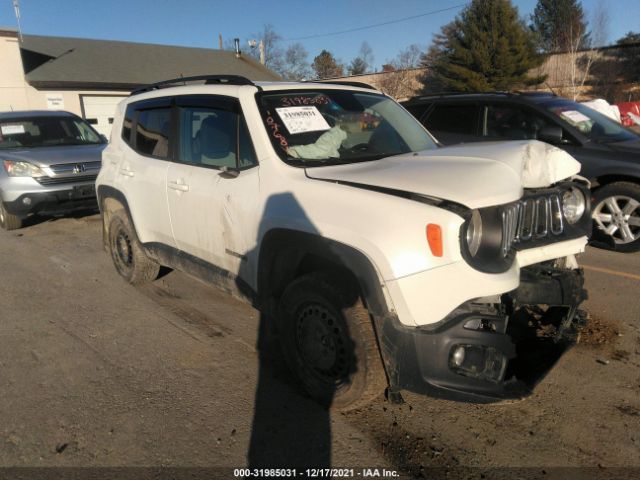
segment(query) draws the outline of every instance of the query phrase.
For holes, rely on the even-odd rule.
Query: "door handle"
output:
[[[128,168],[121,168],[120,171],[121,174],[129,177],[133,177],[134,176],[134,172],[127,167]]]
[[[168,184],[169,188],[182,192],[186,192],[189,191],[189,185],[183,184],[185,183],[173,182],[169,182]]]

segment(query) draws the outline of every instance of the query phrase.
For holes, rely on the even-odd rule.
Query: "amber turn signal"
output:
[[[437,257],[443,257],[443,248],[442,231],[440,226],[436,224],[428,224],[426,230],[428,243],[430,248],[433,255]]]

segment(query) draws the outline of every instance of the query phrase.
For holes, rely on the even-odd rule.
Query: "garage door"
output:
[[[124,96],[117,96],[81,95],[81,102],[83,107],[84,117],[99,133],[103,134],[109,139],[111,130],[117,104],[123,99],[128,97]]]

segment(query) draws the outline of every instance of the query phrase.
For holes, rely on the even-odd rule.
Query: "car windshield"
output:
[[[260,105],[264,123],[274,146],[280,157],[288,163],[298,166],[315,166],[375,160],[385,157],[436,148],[436,143],[416,120],[394,101],[383,95],[356,91],[328,90],[303,90],[267,92],[260,95]]]
[[[598,143],[606,143],[619,142],[638,139],[638,136],[623,127],[615,121],[600,113],[584,105],[567,100],[558,100],[545,104],[546,109],[578,130],[592,141]]]
[[[41,117],[30,117],[0,120],[0,149],[23,148],[95,144],[102,143],[101,137],[84,121],[78,118],[58,116],[43,116]]]

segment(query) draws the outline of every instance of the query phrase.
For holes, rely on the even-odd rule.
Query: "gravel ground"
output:
[[[616,472],[615,467],[635,468],[640,473],[640,257],[591,249],[579,259],[584,264],[590,297],[585,307],[592,316],[579,345],[568,352],[528,399],[515,403],[491,405],[463,404],[406,394],[404,405],[392,405],[381,398],[365,409],[345,414],[327,412],[299,394],[269,337],[260,333],[260,316],[255,310],[179,272],[172,272],[149,286],[134,289],[119,278],[102,247],[98,215],[37,221],[17,232],[0,232],[0,467],[102,467],[97,471],[71,470],[76,473],[109,472],[109,478],[141,478],[150,470],[109,470],[105,467],[176,467],[207,468],[208,478],[233,477],[233,468],[270,464],[285,467],[299,465],[356,468],[356,477],[368,473],[360,468],[386,468],[411,478],[442,476],[448,478],[514,478],[514,467],[521,477],[588,474],[585,479]],[[0,470],[0,478],[51,478],[63,470]],[[186,478],[197,471],[180,469],[171,478]],[[630,470],[619,470],[620,478],[631,478]],[[584,467],[563,471],[560,467]]]

